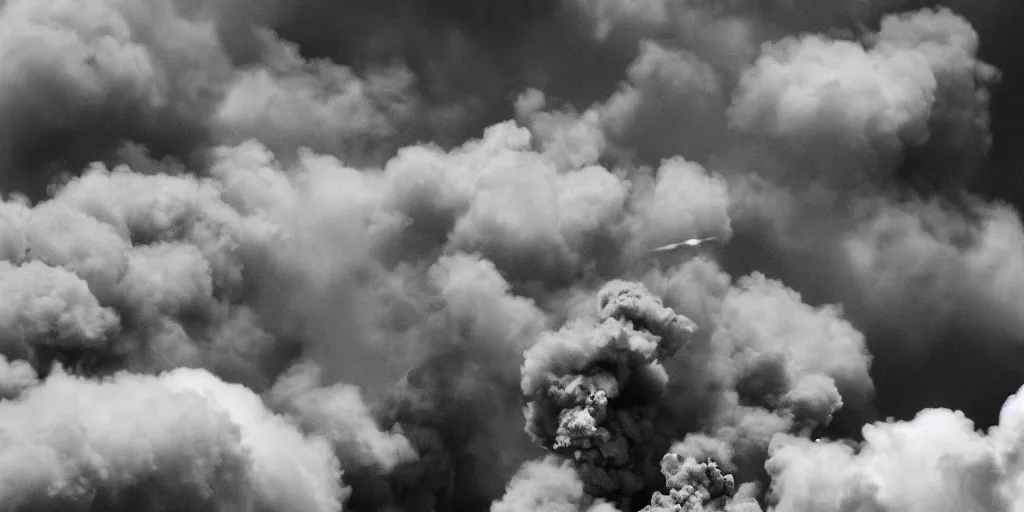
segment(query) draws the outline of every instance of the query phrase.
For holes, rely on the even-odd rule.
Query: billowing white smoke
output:
[[[504,498],[494,503],[490,508],[491,512],[526,512],[538,510],[549,510],[555,512],[616,512],[615,507],[605,502],[593,500],[584,493],[584,485],[569,461],[561,460],[554,456],[548,456],[547,458],[526,463],[512,479],[508,486],[508,491]]]
[[[811,442],[805,439],[783,436],[773,442],[767,467],[773,478],[770,496],[776,511],[810,511],[866,508],[917,511],[931,510],[1012,511],[1024,505],[1024,490],[1021,486],[1020,450],[1024,421],[1017,403],[1018,394],[1008,399],[999,423],[986,433],[976,430],[975,424],[961,413],[942,409],[923,410],[912,420],[872,424],[864,426],[864,444],[855,447],[842,442]],[[824,467],[838,468],[830,471],[819,471]]]
[[[91,381],[56,372],[38,386],[24,390],[18,399],[0,402],[2,450],[0,454],[0,502],[9,510],[164,510],[170,502],[175,509],[206,510],[290,510],[316,512],[339,512],[350,491],[342,485],[340,468],[325,439],[303,435],[291,422],[268,411],[255,393],[241,386],[226,384],[205,371],[182,369],[155,377],[121,373],[106,381]]]

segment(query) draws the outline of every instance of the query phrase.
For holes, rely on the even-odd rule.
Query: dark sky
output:
[[[1020,59],[1024,51],[1024,39],[1019,31],[1024,24],[1024,6],[1016,2],[1001,2],[999,7],[972,20],[983,35],[981,46],[981,57],[997,66],[1003,73],[1001,84],[993,91],[992,117],[993,144],[989,165],[975,183],[975,190],[985,195],[1010,201],[1019,208],[1024,204],[1024,181],[1021,173],[1022,151],[1021,138],[1024,133],[1024,97],[1021,93],[1024,89],[1024,60]]]

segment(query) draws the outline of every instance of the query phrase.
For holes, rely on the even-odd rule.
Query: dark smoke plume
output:
[[[1024,507],[1020,458],[1024,338],[1024,191],[1019,182],[1022,79],[1018,33],[1024,7],[1008,0],[253,0],[0,0],[0,511],[420,512],[851,511],[1015,511]],[[651,252],[687,239],[708,239],[704,244]]]
[[[652,454],[644,448],[654,434],[655,406],[665,392],[666,374],[659,361],[672,355],[687,342],[697,327],[689,319],[675,314],[640,284],[612,281],[598,293],[599,316],[595,319],[578,320],[542,338],[524,354],[522,390],[527,400],[526,410],[527,430],[538,443],[573,460],[588,494],[622,501],[642,490],[648,479]]]

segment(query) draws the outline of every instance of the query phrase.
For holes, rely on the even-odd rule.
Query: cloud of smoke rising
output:
[[[651,455],[643,447],[654,436],[654,423],[658,421],[654,407],[664,390],[666,375],[660,361],[672,355],[685,344],[696,327],[688,318],[676,315],[640,284],[612,281],[598,293],[600,312],[597,319],[578,320],[541,339],[524,354],[522,390],[528,401],[526,407],[527,431],[544,447],[570,456],[580,471],[585,490],[591,495],[626,500],[644,488]]]
[[[642,512],[657,512],[667,510],[700,510],[720,508],[731,511],[750,510],[761,510],[754,500],[732,500],[738,495],[733,477],[722,472],[717,463],[712,461],[700,462],[691,457],[684,458],[675,452],[670,452],[662,459],[662,469],[670,489],[669,494],[655,493],[650,506],[644,508]]]
[[[1024,231],[1016,206],[977,195],[972,184],[992,178],[988,157],[1006,121],[989,119],[1015,72],[988,64],[1001,0],[932,7],[900,0],[611,2],[602,0],[261,2],[0,0],[0,510],[506,511],[935,509],[1012,510],[1020,506],[1015,398],[986,435],[973,426],[993,424],[1004,396],[1024,383],[1018,364]],[[652,257],[651,248],[709,235],[717,241]]]

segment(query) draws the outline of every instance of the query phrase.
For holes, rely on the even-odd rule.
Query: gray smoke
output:
[[[725,510],[731,512],[739,512],[747,510],[761,510],[757,503],[749,498],[734,500],[738,493],[733,476],[722,472],[718,464],[711,460],[699,462],[692,457],[683,456],[673,450],[666,454],[661,464],[669,489],[669,494],[655,493],[650,506],[644,508],[642,512]],[[744,491],[751,491],[749,487]]]
[[[961,413],[943,409],[923,410],[910,420],[881,423],[864,426],[864,444],[855,448],[841,442],[812,443],[804,439],[782,436],[773,441],[767,467],[773,476],[771,498],[775,510],[830,510],[850,508],[896,508],[913,511],[943,509],[953,510],[1006,511],[1018,509],[1022,502],[1020,452],[1021,412],[1015,394],[1006,402],[999,424],[985,432],[977,430],[975,424]],[[843,469],[823,472],[815,469],[829,466]]]
[[[1024,238],[1015,148],[1018,65],[1012,42],[1022,10],[1009,1],[810,0],[563,0],[127,1],[0,0],[0,511],[354,511],[917,510],[1015,510],[1021,507],[1018,398],[1004,399],[1024,382],[1020,366]],[[651,255],[654,247],[706,236],[715,242]]]
[[[596,318],[579,319],[542,338],[524,354],[522,389],[526,404],[527,430],[536,441],[546,448],[570,457],[579,471],[587,494],[626,502],[646,485],[650,453],[644,446],[654,437],[655,406],[665,391],[666,373],[660,361],[672,355],[688,341],[696,326],[688,319],[667,308],[642,285],[614,280],[602,288],[597,297],[599,312]]]
[[[510,481],[507,494],[500,500],[495,502],[490,508],[491,512],[524,512],[538,510],[549,510],[555,512],[617,512],[616,508],[608,503],[590,498],[584,493],[584,484],[568,461],[558,461],[555,456],[525,463],[520,471]]]
[[[304,436],[293,424],[267,410],[257,395],[242,386],[227,384],[205,371],[181,369],[156,377],[120,373],[105,381],[90,381],[55,371],[45,382],[24,391],[18,399],[0,403],[5,441],[0,463],[0,501],[7,510],[282,510],[323,511],[338,510],[350,491],[340,484],[340,466],[322,438]]]

